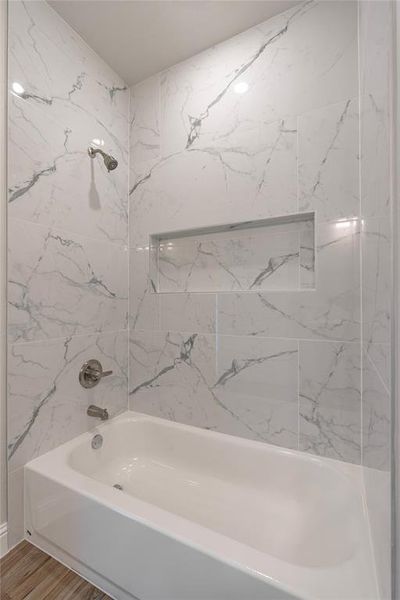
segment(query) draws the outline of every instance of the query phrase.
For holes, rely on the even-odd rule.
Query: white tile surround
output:
[[[388,220],[389,192],[386,188],[387,118],[376,102],[387,102],[387,91],[378,96],[366,91],[382,60],[383,35],[377,41],[377,51],[360,58],[364,84],[361,96],[362,144],[371,152],[359,159],[359,92],[358,9],[363,19],[360,35],[373,35],[372,23],[378,23],[371,3],[308,1],[129,89],[45,3],[10,2],[10,77],[25,86],[23,97],[10,94],[9,163],[9,481],[11,542],[21,537],[22,465],[92,426],[84,413],[89,402],[108,407],[113,416],[127,407],[173,420],[383,470],[389,468],[389,333],[387,256],[391,242]],[[293,255],[291,260],[271,264],[279,267],[266,285],[251,287],[262,269],[248,276],[245,263],[239,274],[230,267],[240,264],[245,249],[258,268],[263,259],[256,241],[235,244],[232,237],[187,280],[188,269],[193,263],[193,248],[176,239],[174,264],[165,264],[162,293],[155,293],[149,256],[150,235],[315,211],[315,270],[310,277],[309,258],[287,232],[268,240],[268,259]],[[82,362],[93,355],[116,373],[91,392],[81,389],[76,378]],[[101,160],[90,161],[85,150],[92,138],[105,139],[105,148],[120,160],[118,170],[108,174]],[[236,84],[246,82],[250,88],[243,95],[235,92]],[[384,82],[377,81],[377,89],[386,90]],[[224,271],[224,292],[219,288]]]
[[[360,259],[359,130],[358,98],[357,3],[306,2],[136,86],[131,89],[130,188],[130,405],[133,409],[203,427],[265,441],[360,464],[361,456]],[[299,250],[292,231],[282,231],[276,235],[261,228],[238,240],[235,232],[217,240],[215,234],[174,238],[174,232],[315,211],[315,275],[298,281]],[[156,268],[148,256],[150,236],[165,233]],[[255,287],[254,282],[275,265],[274,275]],[[236,84],[248,83],[247,93],[235,93]]]
[[[93,423],[86,415],[87,405],[92,402],[108,408],[113,416],[127,408],[128,352],[128,118],[129,92],[125,85],[45,2],[16,2],[9,3],[9,67],[10,89],[15,81],[24,87],[23,94],[9,93],[9,182],[8,237],[9,259],[8,368],[9,543],[10,547],[23,536],[22,503],[22,466],[30,459],[87,430]],[[88,393],[79,385],[77,375],[84,361],[93,357],[99,358],[105,368],[113,369],[114,375]],[[120,166],[110,175],[99,158],[92,161],[87,154],[88,144],[95,138],[104,140],[104,149],[117,157]]]

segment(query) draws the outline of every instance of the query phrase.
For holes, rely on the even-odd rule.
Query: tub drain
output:
[[[117,483],[113,485],[113,489],[114,488],[122,491],[123,489],[123,488],[119,483],[118,485]]]

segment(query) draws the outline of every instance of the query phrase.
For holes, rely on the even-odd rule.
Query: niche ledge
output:
[[[279,217],[165,233],[158,233],[150,236],[149,250],[150,254],[149,273],[154,293],[201,292],[221,292],[244,291],[251,292],[275,290],[290,291],[315,288],[315,213],[297,213]]]

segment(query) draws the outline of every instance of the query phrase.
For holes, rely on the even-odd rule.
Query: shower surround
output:
[[[9,508],[8,523],[11,545],[23,537],[23,467],[26,462],[92,427],[94,421],[85,415],[88,404],[106,405],[112,417],[127,408],[128,218],[128,115],[129,91],[121,80],[45,2],[17,2],[9,2],[10,43],[9,66],[9,117],[8,300],[8,420]],[[78,384],[78,371],[88,358],[99,358],[105,369],[113,369],[114,375],[89,393]],[[119,168],[109,175],[101,159],[90,160],[86,150],[93,139],[104,140],[104,149],[118,156]]]
[[[390,542],[386,518],[374,501],[385,493],[386,480],[377,486],[375,474],[388,475],[390,443],[390,340],[389,279],[383,267],[391,259],[390,194],[385,188],[390,152],[387,126],[389,122],[389,71],[384,69],[391,49],[386,27],[390,21],[390,3],[308,1],[129,89],[45,2],[10,2],[9,233],[9,352],[8,377],[9,527],[15,542],[23,536],[22,482],[23,464],[94,426],[85,409],[92,403],[108,408],[112,416],[127,409],[364,466],[372,534],[382,560],[382,595],[387,598]],[[115,373],[89,392],[78,385],[78,370],[88,358],[97,358]],[[86,147],[97,138],[119,162],[118,169],[108,174],[102,160],[89,160]],[[371,90],[377,71],[383,79]]]
[[[359,120],[358,99],[357,2],[306,2],[131,88],[130,175],[130,408],[157,416],[359,464],[361,459],[360,262]],[[303,271],[310,276],[305,286],[296,271],[301,256],[293,224],[258,228],[257,238],[227,231],[225,242],[207,228],[236,223],[307,213],[315,215],[315,233],[302,245],[315,259]],[[164,234],[156,268],[149,250],[150,236]],[[195,228],[203,228],[203,233],[190,235]]]

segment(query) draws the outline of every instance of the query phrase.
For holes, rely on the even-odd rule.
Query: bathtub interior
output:
[[[346,562],[354,556],[359,546],[364,524],[364,510],[362,498],[351,474],[341,471],[335,462],[318,459],[256,442],[245,442],[231,436],[173,424],[162,420],[131,416],[127,419],[121,419],[102,429],[103,443],[100,449],[92,449],[89,436],[72,448],[66,459],[70,468],[108,486],[118,486],[114,493],[128,495],[191,521],[259,551],[294,565],[311,568],[330,567]]]

